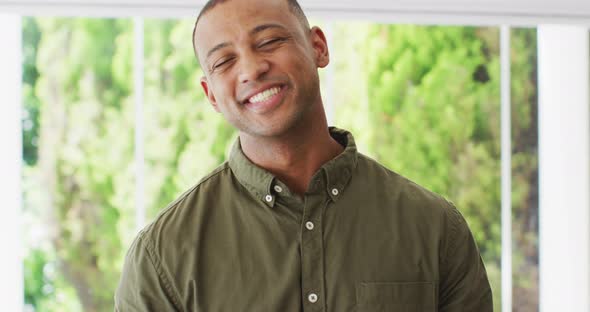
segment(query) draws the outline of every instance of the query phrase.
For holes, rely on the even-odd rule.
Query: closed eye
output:
[[[215,70],[220,68],[225,65],[230,64],[228,63],[234,59],[232,58],[228,58],[223,60],[213,65],[212,70]]]
[[[277,43],[280,43],[286,41],[286,38],[275,38],[261,42],[258,46],[260,48],[268,47],[272,46]]]

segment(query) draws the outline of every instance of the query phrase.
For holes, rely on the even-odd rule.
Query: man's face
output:
[[[222,113],[227,120],[238,129],[253,136],[274,137],[284,134],[300,122],[309,120],[313,105],[321,105],[317,68],[327,66],[329,59],[325,37],[319,28],[305,29],[295,15],[289,11],[287,0],[229,0],[216,6],[202,16],[195,31],[197,55],[205,73],[201,80],[201,84],[210,102],[217,111]]]

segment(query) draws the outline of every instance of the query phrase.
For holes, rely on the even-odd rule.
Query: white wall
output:
[[[540,300],[541,312],[565,311],[570,312],[590,312],[590,162],[589,59],[589,30],[585,27],[543,25],[538,27],[538,41],[539,137],[539,204]]]
[[[2,254],[0,258],[0,311],[21,311],[24,302],[23,291],[22,246],[20,238],[19,217],[21,210],[21,169],[22,147],[21,138],[22,134],[20,125],[21,114],[21,24],[19,16],[0,13],[0,33],[3,47],[0,53],[0,159],[0,195],[2,199],[0,223],[0,246],[2,246]]]

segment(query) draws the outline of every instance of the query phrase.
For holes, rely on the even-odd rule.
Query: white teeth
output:
[[[253,96],[249,99],[249,102],[254,103],[256,103],[264,101],[275,95],[280,92],[281,88],[279,87],[274,87],[269,89],[268,89],[257,94]]]

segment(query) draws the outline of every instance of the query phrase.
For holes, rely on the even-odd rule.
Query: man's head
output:
[[[329,59],[325,36],[318,27],[309,28],[306,18],[295,0],[212,0],[206,4],[195,24],[193,39],[196,54],[204,73],[201,83],[203,89],[214,108],[239,130],[253,136],[279,136],[303,122],[312,122],[313,118],[326,118],[314,115],[322,104],[319,89],[319,79],[317,69],[328,65]]]

